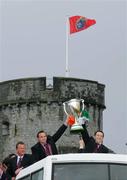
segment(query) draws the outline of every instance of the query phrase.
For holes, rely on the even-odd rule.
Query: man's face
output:
[[[47,141],[47,137],[46,133],[42,132],[43,133],[39,133],[38,137],[38,141],[42,144],[45,144]]]
[[[25,144],[18,144],[18,146],[16,150],[16,151],[19,156],[23,156],[25,153],[26,147],[25,149]]]
[[[95,139],[96,143],[101,144],[103,143],[103,139],[104,137],[102,132],[97,132],[95,136]]]

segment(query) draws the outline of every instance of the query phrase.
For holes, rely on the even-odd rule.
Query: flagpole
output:
[[[66,21],[66,67],[65,72],[66,70],[65,75],[67,77],[69,77],[69,67],[68,58],[68,54],[69,50],[68,52],[69,38],[69,20],[67,16]]]

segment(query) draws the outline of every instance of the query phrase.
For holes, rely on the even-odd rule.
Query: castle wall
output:
[[[7,156],[9,154],[15,152],[15,144],[21,140],[25,142],[27,146],[27,152],[30,153],[30,147],[37,142],[36,135],[39,130],[45,130],[48,134],[52,135],[62,124],[66,118],[63,108],[63,102],[67,101],[74,98],[80,98],[84,99],[86,109],[88,110],[91,117],[90,123],[88,128],[91,135],[93,135],[94,131],[98,129],[102,129],[103,115],[103,111],[105,107],[104,96],[104,90],[105,86],[95,81],[84,80],[82,79],[71,78],[53,77],[53,87],[49,89],[46,86],[46,77],[42,77],[40,78],[30,78],[8,81],[0,83],[0,160]],[[69,128],[67,130],[57,143],[58,148],[60,153],[72,152],[77,151],[79,138],[78,135],[70,135]]]

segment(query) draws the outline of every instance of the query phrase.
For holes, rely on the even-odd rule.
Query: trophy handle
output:
[[[64,109],[64,110],[67,116],[69,116],[69,115],[66,110],[66,103],[65,102],[63,103]]]
[[[84,108],[84,101],[85,100],[81,99],[82,105],[82,109],[81,114],[83,112]]]

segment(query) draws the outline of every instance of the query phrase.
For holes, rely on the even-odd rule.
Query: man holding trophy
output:
[[[72,99],[63,103],[65,114],[66,112],[67,118],[65,122],[56,132],[53,136],[47,135],[45,131],[40,131],[37,133],[37,137],[38,141],[31,149],[33,157],[35,162],[40,160],[44,158],[49,155],[56,154],[58,154],[57,148],[55,144],[57,140],[61,137],[67,128],[68,124],[70,127],[70,133],[74,134],[78,134],[83,137],[82,138],[80,141],[80,146],[82,147],[79,152],[82,153],[82,152],[89,153],[97,152],[102,153],[108,153],[109,151],[109,149],[105,146],[102,144],[104,136],[104,133],[101,131],[97,131],[95,134],[95,140],[94,138],[89,136],[89,135],[86,128],[86,122],[88,122],[88,120],[86,117],[85,111],[84,108],[84,100],[82,99]],[[85,149],[84,147],[85,145]]]
[[[79,144],[80,144],[79,152],[82,153],[109,153],[110,151],[107,147],[103,145],[104,133],[103,131],[99,130],[95,132],[95,137],[90,137],[87,130],[86,126],[86,122],[88,122],[84,113],[85,113],[84,108],[84,100],[82,99],[71,99],[71,100],[64,103],[63,102],[65,112],[68,116],[68,123],[70,126],[70,133],[78,133],[80,136]]]
[[[80,147],[82,147],[79,150],[80,153],[115,153],[109,149],[105,146],[103,145],[104,133],[103,131],[99,130],[98,130],[94,133],[94,137],[90,137],[85,124],[83,124],[84,131],[81,132],[83,141],[80,141]],[[82,148],[83,147],[83,143],[85,143],[85,148]]]
[[[67,128],[68,124],[69,125],[71,126],[70,131],[72,133],[80,133],[84,130],[82,126],[82,124],[84,120],[82,116],[82,113],[84,109],[84,100],[80,99],[82,100],[77,99],[73,99],[69,101],[63,103],[64,107],[64,110],[67,116],[67,118],[63,125],[59,128],[53,136],[47,135],[47,133],[46,132],[42,130],[37,133],[37,137],[38,141],[35,145],[31,147],[32,154],[33,156],[34,162],[36,162],[44,158],[49,155],[56,154],[58,154],[57,148],[55,144],[57,141],[63,134]]]
[[[36,162],[46,157],[46,156],[58,154],[57,148],[55,143],[57,142],[57,141],[63,134],[67,128],[68,124],[68,120],[67,118],[63,125],[62,124],[58,130],[57,130],[55,134],[51,136],[46,134],[46,132],[42,130],[37,133],[37,136],[38,142],[33,146],[31,148],[33,159],[34,162]]]

